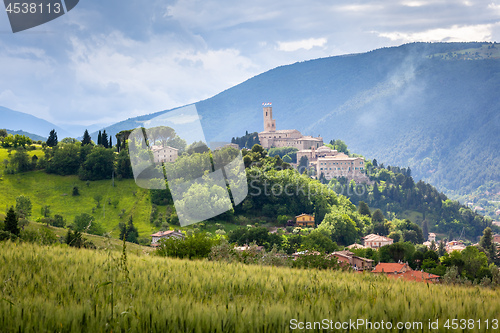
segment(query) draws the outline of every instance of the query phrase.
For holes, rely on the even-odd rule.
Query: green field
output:
[[[35,220],[41,216],[41,206],[49,205],[52,215],[59,214],[65,218],[68,224],[73,222],[74,217],[82,213],[87,213],[94,216],[97,222],[102,224],[106,232],[111,232],[112,236],[117,237],[119,233],[118,223],[128,221],[129,215],[133,217],[134,225],[138,228],[140,236],[148,235],[153,231],[153,227],[149,222],[151,207],[149,196],[149,191],[138,187],[133,180],[115,180],[113,187],[111,180],[91,181],[87,187],[87,182],[80,181],[77,176],[62,176],[47,174],[42,171],[35,171],[21,174],[3,175],[0,185],[0,198],[3,208],[14,205],[17,196],[24,195],[29,197],[33,206],[31,219]],[[98,194],[102,195],[103,199],[98,209],[96,202],[93,197]],[[72,190],[74,186],[78,185],[80,196],[72,196]],[[115,209],[107,200],[119,199],[119,203]],[[122,209],[125,210],[121,218]]]
[[[440,329],[431,331],[445,332],[444,324],[447,319],[470,319],[483,321],[480,329],[466,329],[467,332],[490,332],[484,321],[498,318],[500,311],[500,291],[479,287],[464,287],[397,281],[368,273],[361,274],[338,271],[323,271],[159,258],[151,255],[128,255],[126,266],[120,265],[119,252],[96,251],[58,246],[46,247],[25,243],[13,243],[8,241],[0,243],[0,280],[2,284],[2,295],[0,299],[0,331],[7,332],[279,332],[290,330],[290,320],[315,322],[325,319],[342,322],[359,319],[375,322],[423,322],[423,329],[399,330],[408,332],[429,331],[427,322],[439,320]],[[358,331],[368,331],[362,327]]]

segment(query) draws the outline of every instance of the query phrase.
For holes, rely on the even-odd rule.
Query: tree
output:
[[[75,217],[73,224],[73,228],[75,231],[84,232],[97,235],[102,235],[103,231],[101,225],[94,221],[94,217],[86,213],[83,213]]]
[[[46,205],[45,205],[41,207],[41,213],[42,217],[50,217],[50,206]]]
[[[16,198],[16,207],[15,209],[18,216],[18,217],[22,218],[26,218],[32,215],[32,206],[30,198],[26,196],[22,195],[21,195]]]
[[[83,146],[88,144],[92,144],[91,137],[89,134],[87,129],[86,129],[83,136],[81,144]]]
[[[377,183],[375,182],[373,186],[373,195],[375,202],[378,202],[381,198],[381,194],[378,187]]]
[[[0,139],[2,139],[6,137],[7,137],[8,134],[6,129],[0,129]]]
[[[108,134],[107,136],[106,130],[103,130],[102,134],[101,135],[101,144],[104,148],[108,148],[109,143],[108,138]]]
[[[109,143],[108,147],[111,148],[113,147],[112,138],[112,136],[110,136],[109,139]]]
[[[309,164],[309,162],[307,156],[306,157],[305,155],[301,157],[299,161],[298,168],[299,172],[301,173],[305,170],[306,170]]]
[[[55,130],[56,129],[52,129],[49,134],[49,136],[46,142],[47,146],[52,147],[56,146],[58,142],[57,133]]]
[[[19,236],[20,232],[18,225],[18,217],[15,212],[13,207],[11,206],[7,213],[4,224],[4,230],[13,234],[17,236]]]
[[[376,159],[373,159],[372,164],[374,167],[378,167],[378,163]]]
[[[134,226],[132,217],[131,215],[128,222],[126,226],[123,222],[119,223],[120,235],[120,239],[124,239],[124,237],[126,241],[134,243],[138,243],[138,236],[139,236],[137,228]]]
[[[428,234],[429,236],[428,229],[428,224],[427,220],[424,220],[422,223],[422,229],[424,241],[428,239]]]
[[[486,227],[483,232],[483,235],[480,240],[479,244],[485,252],[487,256],[490,263],[496,259],[496,246],[493,241],[493,237],[491,227]]]
[[[102,145],[102,134],[100,129],[98,133],[97,145]]]
[[[107,179],[111,178],[112,173],[114,169],[114,162],[115,156],[114,152],[103,147],[95,147],[92,151],[87,157],[85,161],[82,165],[79,171],[79,178],[82,180],[96,180]]]
[[[380,209],[376,209],[372,216],[372,223],[382,223],[385,219],[385,218],[381,210]]]
[[[10,163],[13,170],[17,172],[24,172],[28,171],[32,169],[32,163],[30,163],[30,160],[25,148],[21,147],[18,147],[14,155],[11,159]]]
[[[118,154],[116,158],[116,173],[118,178],[130,179],[133,178],[133,172],[130,160],[129,153],[127,149],[122,149]]]
[[[53,157],[49,162],[46,168],[46,173],[53,173],[61,175],[66,175],[77,174],[80,163],[80,158],[79,153],[80,149],[80,145],[76,144],[67,144],[61,143],[53,149]]]
[[[368,205],[363,201],[360,201],[358,204],[358,213],[362,215],[367,215],[365,216],[371,217],[372,216]]]

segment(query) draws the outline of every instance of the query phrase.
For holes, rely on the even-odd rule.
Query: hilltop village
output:
[[[315,169],[318,176],[322,174],[327,181],[336,178],[344,177],[350,180],[354,180],[358,183],[368,183],[369,179],[364,172],[364,159],[359,157],[350,157],[343,153],[324,145],[322,137],[303,136],[297,129],[277,130],[276,121],[273,117],[272,105],[269,103],[265,103],[263,109],[263,116],[264,130],[258,134],[259,139],[262,146],[267,149],[278,147],[293,147],[299,149],[297,153],[297,161],[306,156],[309,165]],[[297,163],[293,165],[297,168]]]

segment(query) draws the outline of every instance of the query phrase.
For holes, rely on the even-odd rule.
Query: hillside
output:
[[[366,53],[318,59],[276,68],[248,80],[209,99],[196,103],[208,141],[226,141],[247,131],[262,131],[261,102],[273,102],[273,113],[279,129],[295,128],[309,135],[320,135],[327,140],[342,138],[353,151],[387,164],[411,167],[416,180],[424,179],[453,197],[472,193],[480,186],[488,182],[500,183],[500,154],[500,115],[498,111],[500,107],[500,73],[499,44],[475,43],[415,43],[397,47],[380,49]],[[161,112],[130,119],[109,127],[106,132],[113,134],[121,130],[133,128],[161,113]],[[468,197],[467,200],[478,201],[480,197]]]
[[[22,130],[19,130],[15,131],[7,129],[7,133],[9,134],[16,135],[23,135],[27,137],[28,137],[34,141],[46,141],[47,139],[47,137],[46,136],[42,136],[35,134],[26,132]]]
[[[362,274],[339,271],[324,271],[200,261],[190,261],[129,254],[124,262],[117,254],[58,246],[51,247],[22,243],[0,242],[0,254],[3,263],[0,267],[0,278],[3,283],[2,301],[0,301],[0,330],[8,332],[91,332],[114,331],[175,332],[291,332],[295,322],[320,322],[325,319],[334,326],[323,328],[334,331],[335,324],[363,319],[372,322],[391,323],[393,332],[398,322],[418,323],[410,331],[444,331],[447,318],[470,319],[482,325],[476,332],[490,332],[492,327],[486,327],[485,319],[491,325],[500,310],[499,302],[483,302],[500,298],[500,290],[398,281],[369,273]],[[429,329],[428,322],[437,320],[439,329]],[[364,326],[358,326],[358,331],[368,331]]]
[[[67,131],[54,124],[40,118],[21,112],[16,111],[0,106],[0,128],[5,129],[9,129],[12,131],[17,131],[21,130],[25,132],[32,133],[43,137],[47,137],[49,133],[54,128],[58,134],[59,140],[72,135]]]

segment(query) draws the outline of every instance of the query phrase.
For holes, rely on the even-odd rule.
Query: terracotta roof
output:
[[[440,278],[440,276],[425,272],[421,271],[418,271],[410,270],[403,273],[395,275],[396,274],[389,274],[388,276],[393,278],[402,279],[409,281],[426,282],[433,282],[438,279]]]
[[[396,272],[400,273],[402,270],[406,265],[405,263],[379,263],[372,272],[375,273],[392,273]]]

